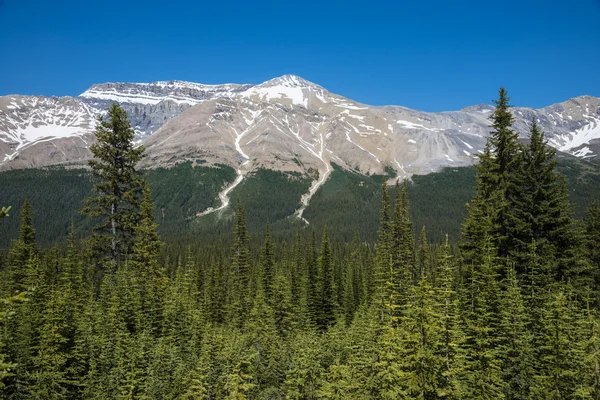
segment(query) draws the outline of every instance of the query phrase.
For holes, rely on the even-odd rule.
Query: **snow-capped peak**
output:
[[[321,94],[325,90],[319,86],[300,77],[295,75],[288,74],[267,81],[259,85],[257,85],[245,91],[244,96],[261,100],[262,101],[278,101],[286,104],[301,105],[308,108],[309,96],[310,92],[317,92]]]
[[[262,87],[267,87],[280,86],[292,88],[320,88],[320,86],[311,82],[306,80],[299,76],[291,74],[287,74],[282,76],[274,78],[263,83],[257,86]]]

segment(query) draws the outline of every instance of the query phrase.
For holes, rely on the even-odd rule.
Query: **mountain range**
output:
[[[423,112],[399,106],[373,106],[362,104],[333,93],[318,85],[294,75],[285,75],[257,85],[249,84],[206,85],[180,81],[165,81],[149,83],[108,83],[95,85],[77,97],[53,97],[10,95],[0,97],[0,170],[83,163],[91,157],[89,146],[94,140],[94,130],[97,116],[102,115],[113,102],[119,103],[127,112],[137,141],[145,146],[147,154],[141,166],[145,168],[169,167],[184,161],[209,165],[223,164],[234,168],[238,177],[220,193],[222,209],[228,202],[228,194],[252,171],[267,169],[301,174],[313,181],[296,215],[300,218],[310,199],[328,178],[335,164],[344,169],[367,175],[388,173],[401,178],[437,171],[444,167],[471,165],[484,147],[493,107],[485,104],[470,106],[459,111],[439,112]],[[514,128],[525,140],[531,122],[534,118],[545,132],[549,144],[561,151],[586,159],[600,159],[600,97],[581,96],[540,109],[517,107],[512,109],[515,119]]]

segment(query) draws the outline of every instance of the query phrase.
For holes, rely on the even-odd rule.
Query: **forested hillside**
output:
[[[11,172],[6,182],[27,181],[4,206],[26,193],[32,199],[0,221],[2,230],[18,219],[20,225],[0,268],[0,398],[110,399],[600,399],[600,315],[600,205],[587,201],[597,194],[598,176],[593,165],[565,158],[559,170],[555,151],[546,145],[543,133],[532,121],[529,144],[520,144],[513,129],[507,94],[502,88],[491,118],[492,133],[475,169],[452,169],[385,187],[386,177],[361,175],[335,168],[330,180],[313,198],[304,216],[314,222],[307,226],[282,223],[310,184],[301,177],[261,170],[238,189],[228,222],[219,221],[217,213],[194,219],[199,207],[215,206],[217,191],[233,177],[233,169],[183,165],[172,171],[156,170],[144,174],[135,168],[140,155],[123,111],[115,105],[98,131],[99,144],[92,148],[96,160],[87,174],[79,170],[50,170],[46,173],[64,177],[61,197],[58,191],[29,195],[49,184],[34,171]],[[83,208],[84,215],[49,227],[36,221],[49,213],[70,212],[74,215]],[[39,232],[57,236],[70,224],[68,242],[51,247],[38,242]],[[281,201],[260,202],[263,191],[286,190]],[[573,213],[571,200],[579,202],[578,214]],[[161,226],[165,237],[188,239],[163,241]]]
[[[325,224],[329,226],[333,238],[350,241],[358,228],[364,241],[374,242],[378,226],[382,176],[367,176],[336,167],[329,179],[313,197],[303,216],[312,224],[307,226],[291,216],[299,205],[300,198],[311,183],[308,179],[271,170],[259,170],[249,176],[232,193],[233,202],[240,197],[248,211],[248,225],[251,232],[259,235],[268,221],[275,236],[288,239],[295,235],[296,229],[322,231]],[[56,168],[15,170],[0,173],[0,204],[11,204],[13,217],[4,221],[0,233],[0,248],[6,249],[17,235],[21,206],[26,198],[32,203],[36,222],[38,242],[43,245],[66,243],[69,225],[74,222],[78,237],[85,237],[93,224],[79,212],[92,187],[92,178],[87,169]],[[199,163],[183,163],[173,168],[148,170],[144,174],[151,187],[159,233],[164,240],[170,242],[183,239],[190,240],[201,237],[211,241],[217,236],[228,236],[231,231],[233,212],[230,207],[217,215],[197,217],[198,213],[209,207],[219,206],[218,193],[225,184],[235,179],[235,171],[228,166],[206,167]],[[457,241],[461,223],[467,215],[465,205],[475,193],[475,167],[459,167],[425,175],[414,175],[409,183],[408,192],[415,229],[426,226],[435,242],[441,234],[449,233],[451,242]],[[558,157],[558,170],[566,176],[569,195],[577,218],[582,219],[591,200],[600,192],[600,165],[560,153]],[[388,187],[392,198],[395,191]]]

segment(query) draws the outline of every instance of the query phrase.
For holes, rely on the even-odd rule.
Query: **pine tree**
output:
[[[274,323],[276,329],[281,338],[285,338],[290,334],[293,328],[294,309],[291,298],[292,298],[290,285],[283,272],[278,272],[275,277],[273,287],[272,304]]]
[[[417,255],[417,277],[419,280],[422,276],[427,275],[433,280],[431,273],[430,258],[428,242],[427,243],[426,227],[423,225],[419,239]]]
[[[537,371],[532,391],[535,398],[554,399],[572,398],[576,392],[580,378],[582,357],[577,346],[577,328],[576,324],[577,318],[570,289],[557,285],[549,294],[542,310],[541,329],[536,338],[536,358],[538,362]]]
[[[37,254],[35,231],[33,224],[32,209],[31,205],[27,199],[23,203],[21,211],[21,220],[18,239],[13,242],[7,258],[6,267],[6,277],[3,284],[5,293],[9,295],[27,290],[27,264],[33,256]]]
[[[36,353],[32,361],[32,369],[28,374],[31,380],[30,389],[31,395],[35,398],[60,399],[68,398],[68,392],[67,388],[69,384],[67,369],[68,355],[66,346],[69,339],[65,335],[65,330],[68,328],[65,321],[67,304],[64,292],[57,288],[57,290],[50,289],[47,303],[42,318],[42,324],[38,330],[39,339],[36,349]]]
[[[322,276],[320,270],[320,264],[318,261],[318,251],[316,241],[316,235],[314,231],[312,231],[310,241],[307,250],[306,262],[307,274],[307,291],[308,315],[313,326],[318,326],[321,316],[322,280]]]
[[[438,285],[435,289],[436,303],[440,317],[442,343],[439,350],[443,360],[442,375],[444,380],[440,382],[438,393],[440,397],[451,399],[461,399],[463,395],[460,379],[462,371],[464,356],[459,350],[466,340],[461,324],[461,316],[459,312],[459,300],[456,288],[456,275],[455,266],[451,256],[449,243],[447,235],[439,254]]]
[[[408,181],[405,180],[401,188],[398,182],[396,185],[396,200],[394,218],[392,227],[394,267],[396,277],[395,279],[403,290],[406,290],[412,283],[416,282],[416,275],[413,269],[415,260],[413,227],[410,215],[410,206],[408,198]]]
[[[306,331],[300,331],[295,337],[293,342],[291,358],[284,383],[286,398],[297,400],[306,399],[312,400],[317,398],[318,383],[323,373],[324,373],[321,360],[323,354],[318,338],[314,333]]]
[[[247,316],[250,309],[250,256],[249,245],[250,237],[246,225],[245,211],[240,201],[238,200],[235,217],[233,253],[230,272],[228,278],[229,313],[227,321],[235,326],[241,327],[243,323],[243,316]]]
[[[505,384],[503,390],[506,399],[528,399],[532,397],[530,392],[533,381],[534,371],[533,345],[531,334],[531,325],[514,268],[510,268],[504,283],[505,290],[500,301],[500,320],[498,329],[499,343],[499,356],[502,367],[502,377]]]
[[[581,318],[580,349],[582,360],[581,386],[576,393],[579,398],[588,398],[596,400],[600,399],[600,321],[597,310],[593,308],[591,298],[585,300],[585,308],[581,314]]]
[[[332,260],[331,247],[328,234],[327,227],[325,227],[323,233],[321,250],[319,259],[319,263],[321,275],[320,281],[322,285],[321,289],[320,304],[320,317],[318,325],[321,331],[325,331],[329,327],[334,324],[336,317],[335,312],[336,308],[336,304],[334,288],[333,273],[334,269]]]
[[[267,223],[264,242],[261,254],[262,278],[262,284],[265,295],[268,302],[271,302],[273,294],[273,281],[275,272],[274,250],[268,223]]]
[[[386,296],[387,286],[386,282],[391,280],[392,276],[388,276],[390,263],[392,260],[392,250],[393,246],[392,239],[392,224],[390,208],[390,199],[385,181],[382,185],[382,195],[378,236],[376,246],[376,255],[377,259],[374,274],[374,291],[373,298],[383,309],[384,299]]]
[[[328,378],[324,381],[319,393],[321,398],[334,400],[357,399],[363,398],[360,394],[361,388],[353,375],[353,369],[351,365],[343,364],[337,360],[334,364],[330,366],[327,374]]]
[[[481,240],[485,237],[490,237],[501,259],[505,259],[508,254],[507,240],[509,236],[508,227],[510,219],[507,214],[518,187],[514,180],[515,172],[521,168],[520,164],[518,134],[511,129],[514,119],[510,111],[509,98],[505,89],[501,87],[499,91],[499,99],[494,101],[496,108],[490,117],[492,130],[486,144],[485,151],[479,157],[480,161],[477,166],[476,196],[468,207],[469,217],[463,226],[461,245],[467,262],[480,262],[477,257],[477,250],[482,244]]]
[[[507,254],[516,263],[518,277],[523,274],[522,266],[526,265],[529,256],[530,244],[535,241],[536,255],[542,266],[552,267],[552,270],[543,272],[550,273],[556,279],[569,279],[576,285],[585,286],[589,278],[589,266],[583,261],[581,243],[583,239],[579,230],[575,228],[564,176],[557,171],[556,150],[548,145],[543,133],[533,119],[530,131],[530,141],[520,154],[521,168],[514,172],[514,188],[510,206],[507,210]]]
[[[444,337],[443,322],[436,303],[435,293],[428,275],[424,273],[417,284],[409,289],[407,301],[403,307],[400,328],[400,351],[399,355],[403,380],[402,385],[402,398],[435,399],[444,382],[443,373],[445,360],[443,354]]]
[[[504,257],[508,254],[507,241],[508,234],[507,227],[507,218],[506,214],[509,209],[509,205],[514,195],[516,189],[513,179],[515,172],[520,167],[518,154],[520,149],[518,142],[518,134],[511,129],[514,121],[514,117],[510,112],[509,98],[505,89],[502,86],[499,91],[499,99],[494,101],[496,107],[490,118],[492,121],[489,142],[490,140],[493,150],[494,167],[492,171],[498,178],[498,188],[502,201],[501,206],[498,211],[498,253],[500,257]]]
[[[472,264],[467,266],[467,272],[462,295],[462,328],[464,336],[464,340],[457,356],[461,359],[460,384],[466,391],[460,395],[465,399],[497,399],[502,398],[501,366],[498,351],[498,313],[499,289],[497,281],[498,273],[498,267],[495,262],[496,251],[491,242],[491,238],[484,238],[484,247],[480,249],[482,256],[481,264]]]
[[[141,303],[141,310],[144,315],[144,321],[148,323],[148,329],[159,330],[162,310],[162,302],[166,288],[166,277],[159,263],[159,258],[162,242],[156,230],[158,226],[154,221],[153,207],[149,185],[144,183],[144,196],[140,210],[140,220],[135,229],[135,237],[132,248],[130,265],[136,281]]]
[[[89,217],[102,217],[102,222],[97,228],[99,245],[107,254],[112,263],[112,269],[115,270],[117,265],[129,251],[133,242],[135,234],[135,227],[139,219],[138,210],[141,200],[142,183],[139,171],[136,170],[136,164],[142,159],[144,148],[133,146],[134,132],[129,123],[125,111],[115,102],[109,109],[106,118],[100,116],[95,133],[97,141],[89,148],[95,158],[89,161],[93,176],[99,180],[93,185],[96,196],[88,199],[83,210]]]

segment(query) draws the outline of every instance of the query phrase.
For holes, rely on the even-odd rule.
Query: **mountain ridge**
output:
[[[375,106],[363,104],[330,92],[321,86],[295,75],[288,74],[257,84],[203,84],[176,80],[145,83],[125,83],[111,82],[93,85],[77,97],[0,96],[0,169],[7,169],[82,162],[89,158],[88,143],[92,141],[95,117],[102,114],[114,100],[125,108],[136,134],[136,140],[152,148],[148,156],[161,166],[183,159],[206,155],[237,168],[252,158],[261,166],[307,173],[309,169],[326,170],[325,164],[332,161],[364,173],[380,173],[386,166],[395,169],[400,177],[437,170],[443,166],[472,165],[475,156],[483,147],[493,106],[486,104],[467,106],[460,110],[432,113],[395,105]],[[600,151],[600,99],[586,94],[539,109],[515,107],[515,130],[525,138],[530,118],[536,118],[547,134],[550,144],[558,149],[583,158],[597,158]],[[169,148],[157,149],[155,143],[175,141],[168,137],[158,140],[155,135],[163,136],[173,125],[190,130],[190,126],[182,127],[180,122],[190,120],[190,113],[195,114],[194,123],[218,126],[220,121],[230,125],[228,133],[224,127],[194,133],[192,143],[200,141],[209,146],[198,151],[193,146],[185,148],[179,145],[180,157]],[[273,155],[245,153],[241,146],[252,145],[256,141]],[[286,161],[277,160],[273,153],[287,157]],[[230,122],[222,120],[232,113]],[[160,155],[169,153],[169,161]],[[250,128],[250,120],[258,125]],[[232,153],[224,155],[223,148]]]

